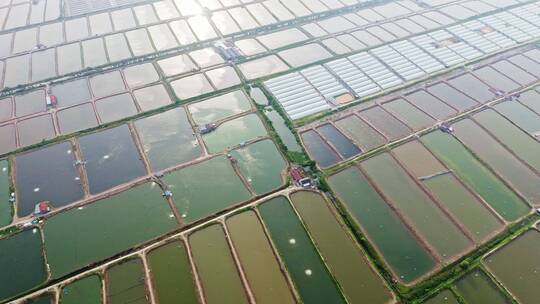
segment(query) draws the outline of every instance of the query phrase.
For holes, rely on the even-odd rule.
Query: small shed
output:
[[[50,203],[47,201],[43,201],[36,204],[34,212],[34,215],[43,215],[51,211]]]

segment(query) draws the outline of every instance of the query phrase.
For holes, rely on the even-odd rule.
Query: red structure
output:
[[[299,183],[303,178],[303,175],[301,171],[298,167],[293,167],[290,173],[295,183]]]
[[[34,212],[35,215],[43,215],[49,212],[50,212],[51,208],[48,201],[42,201],[36,205]]]

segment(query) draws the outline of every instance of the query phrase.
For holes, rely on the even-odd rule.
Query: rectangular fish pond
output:
[[[398,214],[386,203],[384,199],[371,185],[367,178],[358,168],[353,166],[330,176],[328,180],[331,187],[354,221],[361,229],[380,254],[395,276],[402,282],[411,283],[425,276],[437,267],[438,262],[410,228],[403,222]]]
[[[77,160],[72,142],[63,142],[41,149],[15,156],[16,172],[17,212],[18,217],[24,217],[33,213],[36,205],[41,202],[47,201],[51,207],[56,208],[62,207],[83,198],[83,187],[80,173],[76,164]]]
[[[411,141],[394,149],[393,152],[396,157],[427,190],[430,191],[439,204],[448,211],[450,216],[461,225],[465,228],[465,232],[477,243],[485,241],[499,231],[504,227],[503,222],[496,217],[490,210],[486,208],[473,192],[468,189],[456,176],[439,162],[422,144],[417,141]]]
[[[66,285],[61,288],[60,299],[59,304],[97,304],[102,303],[102,280],[100,276],[95,274],[77,280]]]
[[[49,276],[45,262],[41,234],[39,228],[32,228],[0,239],[0,252],[3,252],[0,256],[0,283],[0,301],[5,301],[40,285],[46,282]]]
[[[182,303],[193,304],[199,303],[198,299],[198,295],[188,255],[185,244],[179,240],[175,240],[152,250],[146,255],[151,274],[151,283],[156,299],[159,303],[173,303],[179,299],[182,299]]]
[[[408,174],[387,152],[368,159],[360,163],[360,167],[365,171],[368,177],[372,180],[373,184],[389,202],[403,214],[405,218],[411,221],[416,232],[430,244],[435,252],[441,257],[443,261],[449,261],[469,250],[471,245],[471,240],[469,240],[459,228],[439,207],[433,200]]]
[[[135,128],[141,141],[142,147],[154,171],[159,171],[175,165],[191,161],[201,156],[202,150],[184,109],[181,107],[135,121]]]
[[[530,304],[537,303],[539,295],[538,285],[540,281],[538,274],[540,259],[538,255],[540,248],[540,232],[535,229],[531,229],[496,251],[484,258],[483,263],[498,281],[501,282],[518,301],[523,304]]]
[[[147,288],[146,277],[142,262],[139,258],[133,258],[115,265],[107,269],[105,273],[106,286],[107,290],[107,303],[114,304],[123,304],[127,303],[142,304],[150,304],[150,297]]]
[[[342,289],[344,295],[350,303],[387,303],[392,300],[392,296],[382,280],[365,257],[363,252],[353,239],[350,233],[343,223],[336,216],[336,212],[320,193],[306,191],[293,192],[290,197],[292,204],[306,227],[314,243],[324,258],[329,268]]]
[[[228,156],[220,155],[164,175],[163,181],[174,194],[173,199],[176,207],[184,223],[191,223],[202,219],[251,199],[256,195],[264,194],[277,189],[285,184],[285,169],[289,166],[275,145],[271,140],[265,139],[236,149],[230,152]]]
[[[240,263],[248,281],[252,291],[258,303],[267,304],[276,303],[291,304],[296,302],[295,298],[276,258],[266,235],[264,229],[255,212],[251,211],[245,211],[227,218],[226,225],[232,243],[238,255]]]
[[[247,294],[244,287],[225,236],[225,233],[222,226],[218,224],[214,224],[196,231],[189,236],[189,241],[196,269],[197,269],[205,297],[206,303],[210,304],[219,303],[249,303]]]
[[[47,219],[44,225],[44,237],[45,249],[52,278],[60,278],[74,271],[120,253],[134,246],[148,241],[174,229],[179,225],[167,201],[161,197],[162,191],[157,184],[147,183],[110,197],[87,205],[60,213]]]
[[[260,205],[259,210],[261,214],[263,222],[278,252],[296,287],[303,302],[308,303],[346,303],[345,299],[320,256],[306,231],[294,211],[290,203],[286,197],[281,196],[272,199]]]
[[[487,274],[480,269],[475,269],[456,282],[455,285],[457,292],[467,303],[479,303],[502,304],[508,304],[513,303]]]

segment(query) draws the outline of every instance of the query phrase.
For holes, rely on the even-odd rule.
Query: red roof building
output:
[[[299,168],[295,167],[296,168],[292,168],[291,172],[290,172],[293,179],[297,184],[303,177],[301,170]]]
[[[36,205],[34,212],[37,215],[42,215],[47,213],[50,212],[51,209],[48,201],[42,201]]]

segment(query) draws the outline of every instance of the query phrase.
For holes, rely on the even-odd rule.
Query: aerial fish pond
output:
[[[336,0],[252,1],[220,0],[126,1],[60,0],[18,1],[0,0],[0,303],[27,304],[145,304],[330,303],[409,304],[536,303],[540,215],[540,1],[437,0],[413,1]]]

